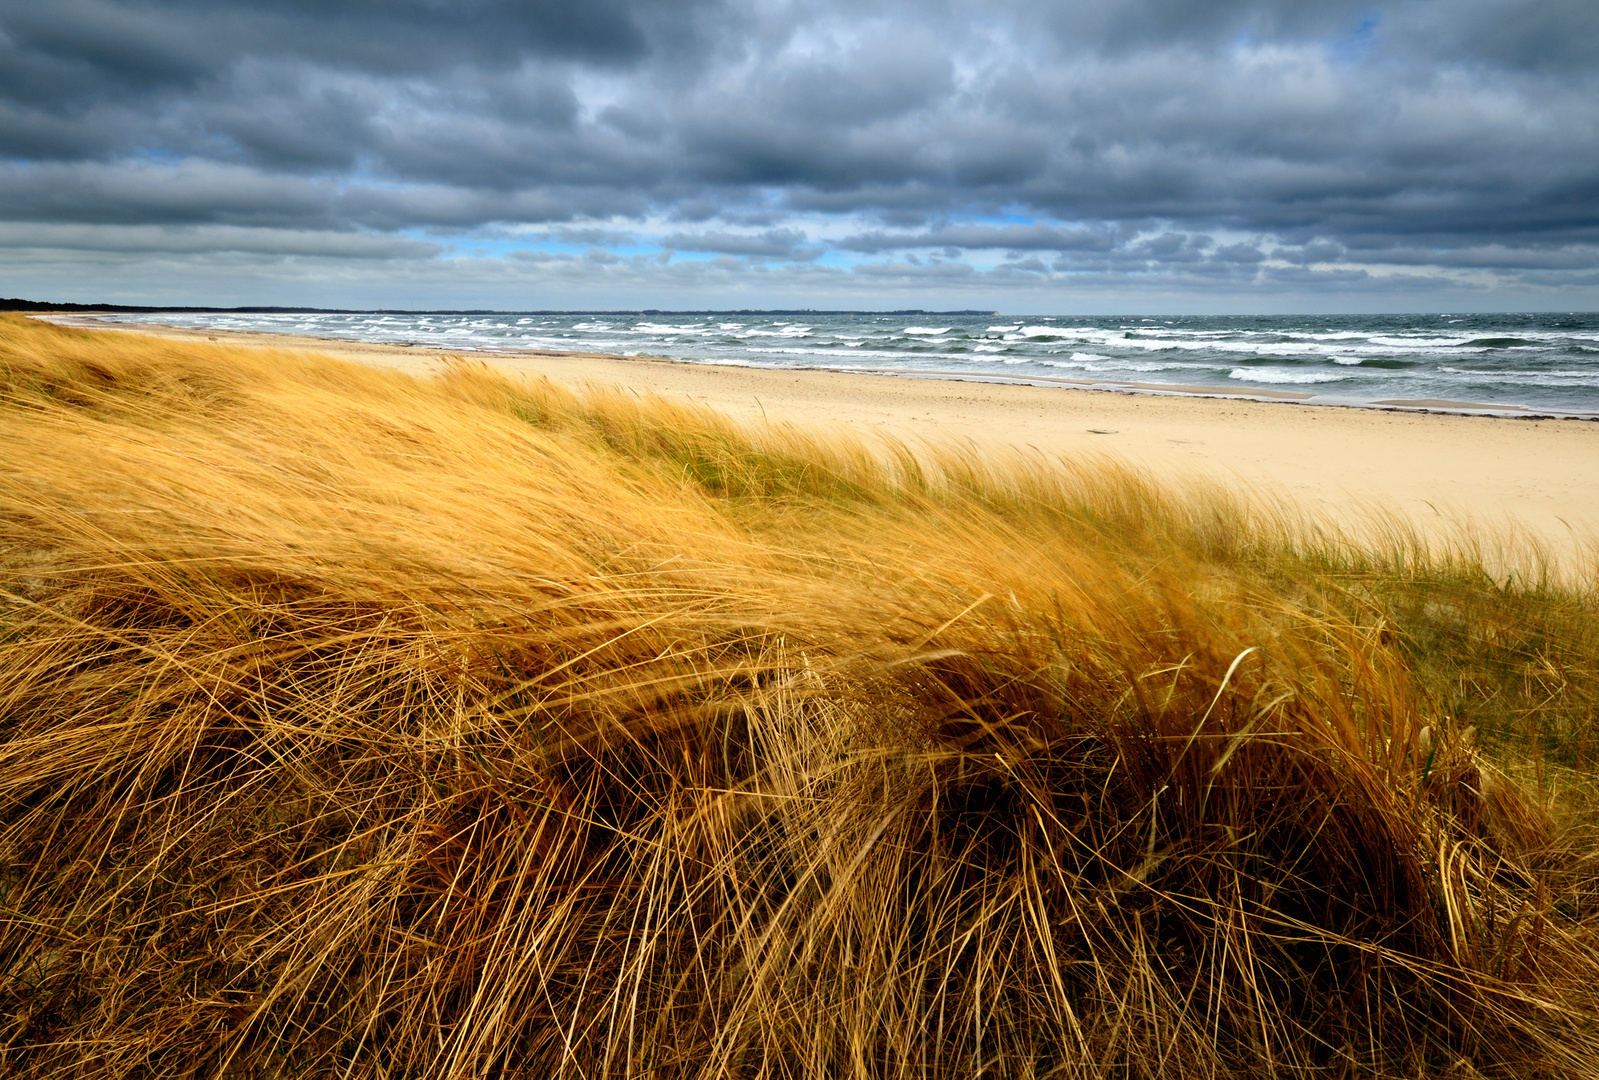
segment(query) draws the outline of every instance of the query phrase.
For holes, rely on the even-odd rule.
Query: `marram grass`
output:
[[[1397,521],[1363,542],[1266,501],[1157,482],[1111,463],[994,460],[774,427],[747,430],[710,413],[606,389],[580,396],[463,365],[427,381],[311,357],[62,330],[7,316],[0,324],[0,1068],[7,1076],[454,1077],[1570,1077],[1599,1075],[1599,854],[1584,793],[1599,667],[1599,601],[1591,580],[1555,579],[1524,549],[1514,578],[1480,537],[1431,550]]]

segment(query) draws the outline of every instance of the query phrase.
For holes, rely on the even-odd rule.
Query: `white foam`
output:
[[[821,347],[809,348],[750,347],[746,351],[753,354],[804,356],[848,356],[852,357],[867,356],[885,358],[905,358],[905,353],[896,351],[858,350]]]
[[[986,332],[993,333],[1010,333],[1015,332],[1021,329],[1020,324],[1011,326],[989,326]]]
[[[1374,336],[1369,339],[1373,344],[1401,349],[1424,348],[1451,347],[1468,344],[1480,335],[1474,335],[1470,337],[1456,338],[1439,338],[1412,336]]]
[[[904,328],[903,333],[908,335],[925,336],[936,336],[948,333],[951,327],[937,328],[932,328],[912,326]]]
[[[632,332],[646,334],[655,334],[667,336],[699,335],[705,332],[707,328],[700,326],[679,326],[641,322],[634,327]]]
[[[1229,372],[1229,378],[1242,381],[1272,384],[1305,385],[1345,381],[1349,376],[1317,372],[1296,372],[1277,369],[1252,369],[1236,368]]]
[[[773,324],[783,327],[778,330],[770,330],[752,329],[746,330],[735,336],[744,337],[781,337],[792,338],[809,336],[811,328],[784,324]]]
[[[1000,353],[1006,351],[1006,347],[1002,345],[996,345],[978,344],[974,346],[974,351],[981,353]]]
[[[1209,372],[1217,370],[1209,365],[1201,365],[1178,363],[1166,363],[1135,362],[1125,365],[1132,371],[1140,373],[1156,373],[1174,371],[1202,371]]]
[[[1460,369],[1441,365],[1437,370],[1441,373],[1465,376],[1477,382],[1499,382],[1515,384],[1535,383],[1539,380],[1556,379],[1599,380],[1599,371],[1565,370],[1554,369],[1545,371],[1531,370],[1511,370],[1489,371]]]

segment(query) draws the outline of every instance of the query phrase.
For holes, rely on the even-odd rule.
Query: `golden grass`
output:
[[[1583,796],[1599,675],[1599,598],[1592,583],[1553,582],[1531,559],[1518,577],[1490,576],[1473,539],[1431,552],[1399,523],[1365,544],[1278,506],[1203,487],[1169,488],[1112,463],[987,460],[773,427],[749,431],[711,413],[604,389],[581,396],[463,364],[431,381],[305,357],[64,330],[3,316],[0,337],[0,1065],[8,1075],[863,1077],[1581,1076],[1599,1074],[1598,863]]]

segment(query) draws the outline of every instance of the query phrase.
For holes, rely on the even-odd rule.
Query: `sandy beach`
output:
[[[1599,534],[1599,423],[1581,420],[1504,418],[1306,405],[1222,397],[1193,397],[918,378],[722,366],[585,354],[469,353],[506,371],[550,378],[569,385],[611,384],[704,403],[743,420],[844,426],[863,433],[883,432],[912,442],[962,440],[979,447],[1027,447],[1049,456],[1115,454],[1164,476],[1208,476],[1254,490],[1273,490],[1344,523],[1354,523],[1373,510],[1398,510],[1432,536],[1445,537],[1456,523],[1525,529],[1563,560],[1590,550]],[[439,350],[281,335],[159,327],[111,327],[94,320],[53,319],[180,338],[310,351],[420,374],[438,371],[447,356]]]

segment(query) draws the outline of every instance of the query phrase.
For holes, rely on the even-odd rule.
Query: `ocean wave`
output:
[[[789,326],[784,326],[776,330],[749,329],[735,336],[742,338],[747,337],[787,337],[792,338],[810,336],[811,327]]]
[[[951,327],[935,328],[913,326],[904,328],[903,333],[907,335],[920,336],[935,336],[947,333],[952,329]]]
[[[1228,378],[1236,380],[1269,384],[1307,385],[1346,381],[1350,376],[1321,372],[1300,372],[1266,368],[1258,369],[1236,368],[1229,372]]]
[[[1471,344],[1474,339],[1470,337],[1450,338],[1399,336],[1374,336],[1369,339],[1374,344],[1394,348],[1406,349],[1417,348],[1451,348]]]
[[[1560,369],[1538,370],[1512,370],[1490,371],[1463,369],[1439,366],[1440,373],[1462,376],[1478,382],[1496,382],[1521,385],[1534,384],[1541,379],[1599,381],[1599,370],[1568,370]]]
[[[1125,365],[1127,369],[1140,374],[1178,371],[1212,373],[1219,370],[1214,366],[1175,362],[1160,363],[1144,362],[1132,362]]]
[[[662,324],[639,323],[628,332],[643,334],[650,334],[667,336],[690,335],[698,336],[710,332],[710,328],[702,325],[678,326]]]

